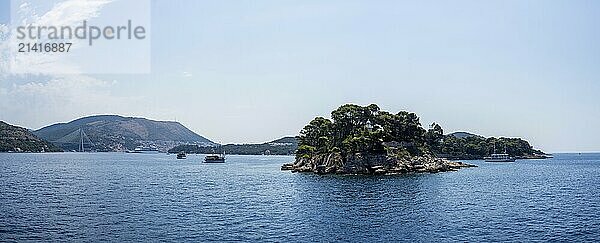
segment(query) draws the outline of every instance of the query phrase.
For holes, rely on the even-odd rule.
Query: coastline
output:
[[[317,174],[334,174],[351,175],[355,174],[368,175],[388,175],[412,173],[433,173],[455,171],[465,168],[477,167],[476,165],[429,156],[417,156],[409,158],[391,156],[379,154],[357,153],[345,156],[343,156],[339,153],[330,153],[317,155],[310,157],[297,158],[294,162],[283,164],[280,170],[294,172],[311,172]]]

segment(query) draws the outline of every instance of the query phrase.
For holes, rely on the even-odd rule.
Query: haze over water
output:
[[[553,160],[524,160],[503,164],[471,161],[480,166],[454,172],[434,174],[413,174],[398,176],[321,176],[309,174],[296,174],[278,170],[281,164],[292,161],[293,157],[261,156],[230,156],[226,164],[208,165],[200,163],[202,156],[190,155],[187,160],[176,160],[172,154],[143,155],[114,153],[98,154],[0,154],[0,240],[42,240],[47,241],[92,239],[96,241],[165,241],[176,240],[205,241],[209,240],[224,241],[242,240],[249,241],[396,241],[400,240],[423,241],[528,241],[532,240],[555,241],[594,241],[600,238],[600,166],[600,154],[557,154]]]

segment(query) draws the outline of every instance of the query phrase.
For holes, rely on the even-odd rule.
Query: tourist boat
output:
[[[225,163],[226,158],[225,154],[225,150],[219,144],[219,149],[217,149],[222,151],[222,153],[216,153],[214,149],[213,150],[213,154],[205,156],[204,163]]]
[[[515,158],[514,157],[510,157],[509,154],[504,153],[502,154],[493,154],[489,157],[486,157],[484,158],[485,162],[515,162]]]
[[[496,149],[494,144],[494,152],[490,157],[486,157],[484,158],[485,162],[515,162],[515,158],[510,156],[506,151],[506,146],[504,153],[500,154],[496,153]]]
[[[225,163],[226,158],[225,157],[225,153],[221,154],[206,155],[204,162],[207,163]]]
[[[179,152],[177,155],[177,159],[186,159],[186,157],[187,157],[185,152],[183,151]]]
[[[127,153],[136,153],[151,154],[155,154],[159,153],[159,150],[157,148],[148,146],[138,146],[132,151],[127,151]]]

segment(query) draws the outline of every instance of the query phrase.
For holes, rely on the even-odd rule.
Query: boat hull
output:
[[[486,157],[483,159],[487,162],[515,162],[515,158],[506,153],[502,154],[497,154],[493,153],[490,157]]]
[[[205,158],[204,163],[225,163],[225,159],[215,160],[206,160]]]
[[[485,159],[485,162],[515,162],[515,159]]]
[[[161,153],[157,150],[138,150],[136,151],[126,151],[126,153],[141,154],[157,154]]]

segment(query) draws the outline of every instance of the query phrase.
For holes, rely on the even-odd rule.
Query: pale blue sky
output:
[[[3,0],[4,1],[0,1],[0,24],[5,24],[9,22],[10,20],[10,7],[9,3],[11,2],[7,1]]]
[[[23,106],[38,113],[5,112],[0,119],[31,128],[38,128],[50,123],[74,119],[83,115],[109,113],[169,120],[176,119],[198,133],[218,142],[261,142],[287,135],[294,135],[315,116],[328,116],[331,110],[344,103],[377,104],[389,111],[409,110],[418,113],[425,125],[434,121],[440,123],[447,132],[465,130],[488,136],[519,136],[529,140],[534,146],[551,152],[568,151],[600,151],[600,1],[264,1],[240,1],[154,0],[152,17],[152,73],[148,75],[96,75],[103,83],[92,83],[72,91],[72,97],[35,98]],[[16,78],[0,83],[9,92],[17,85],[29,82]],[[89,96],[108,101],[84,105],[77,102]],[[47,100],[60,103],[60,107],[48,105]]]

